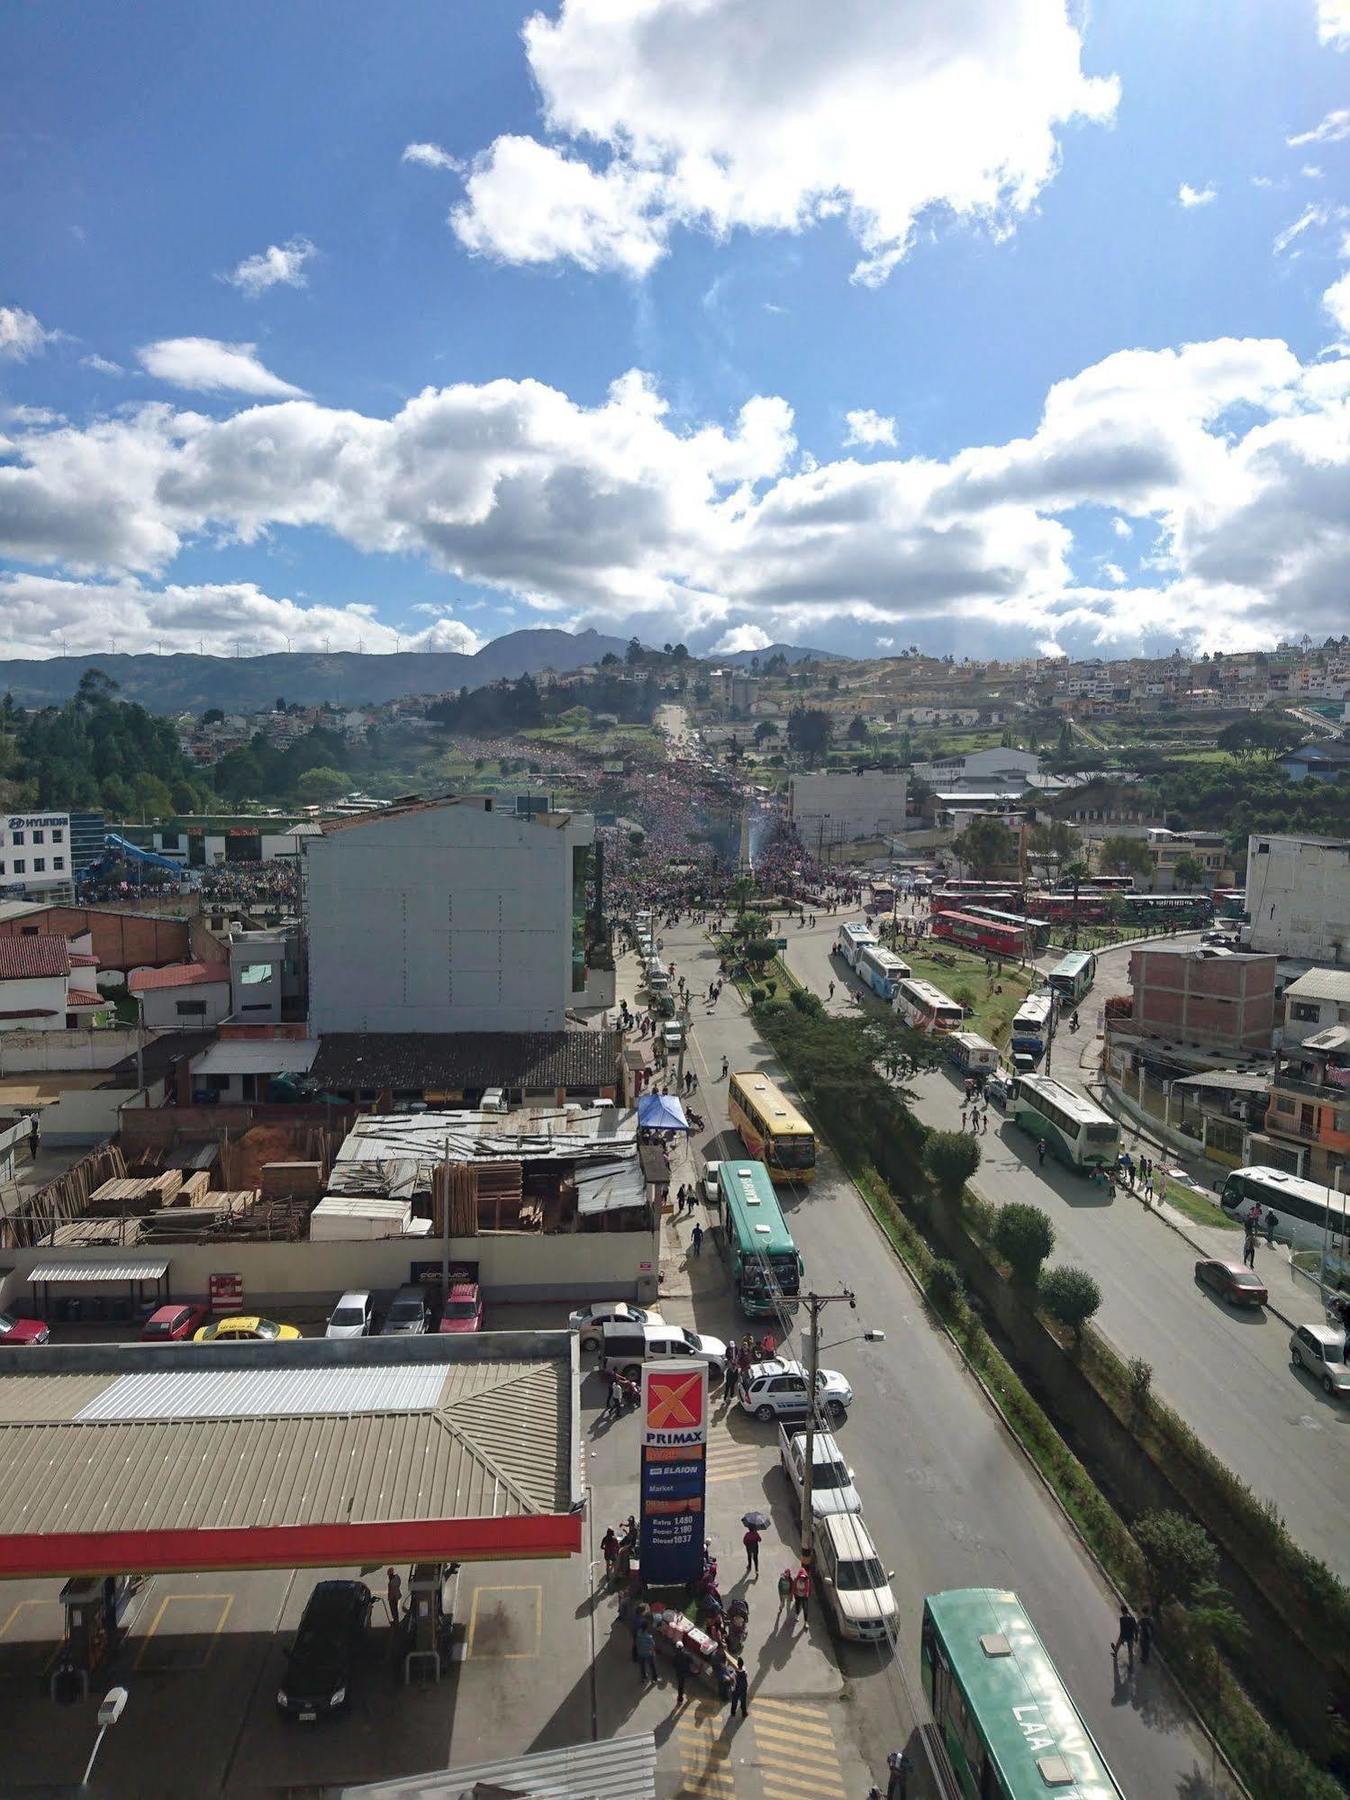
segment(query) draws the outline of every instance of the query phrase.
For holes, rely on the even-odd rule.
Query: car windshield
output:
[[[363,1321],[365,1312],[358,1306],[339,1306],[332,1316],[331,1323],[338,1326],[359,1326]]]
[[[389,1319],[396,1322],[414,1322],[422,1316],[424,1308],[421,1301],[400,1300],[391,1305]]]
[[[840,1591],[855,1592],[879,1589],[886,1585],[885,1575],[878,1560],[872,1557],[841,1561],[838,1566],[837,1585]]]
[[[1342,1346],[1333,1340],[1327,1340],[1322,1342],[1322,1349],[1325,1360],[1329,1363],[1341,1363],[1345,1360]]]
[[[817,1489],[840,1489],[850,1486],[850,1478],[848,1468],[840,1462],[816,1463],[813,1473],[813,1487]]]
[[[451,1300],[445,1305],[443,1317],[451,1319],[470,1319],[476,1316],[477,1304],[474,1300]]]
[[[280,1334],[280,1326],[275,1322],[268,1320],[258,1320],[254,1334],[260,1339],[276,1339]]]
[[[681,1332],[685,1342],[692,1350],[701,1351],[702,1347],[702,1341],[697,1335],[685,1329]]]

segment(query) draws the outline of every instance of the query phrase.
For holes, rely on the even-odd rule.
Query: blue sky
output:
[[[1053,0],[786,0],[770,10],[746,0],[574,0],[542,10],[409,3],[380,10],[325,4],[137,7],[11,7],[0,84],[0,611],[14,654],[116,648],[464,647],[522,624],[589,625],[707,648],[785,638],[868,654],[902,643],[984,654],[1258,643],[1350,625],[1350,377],[1349,10],[1338,0],[1064,7]]]

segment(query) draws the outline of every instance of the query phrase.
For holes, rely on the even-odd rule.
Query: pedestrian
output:
[[[694,1258],[698,1258],[701,1254],[704,1233],[701,1223],[696,1222],[691,1235],[691,1245]]]
[[[1264,1227],[1267,1246],[1273,1248],[1274,1234],[1277,1223],[1277,1216],[1272,1209],[1266,1208]]]
[[[732,1687],[730,1717],[734,1718],[738,1704],[743,1718],[748,1715],[748,1677],[745,1670],[743,1659],[738,1657]]]
[[[643,1617],[639,1623],[634,1640],[634,1646],[641,1684],[658,1682],[655,1658],[655,1641],[648,1617]]]
[[[806,1622],[808,1614],[808,1605],[811,1592],[811,1578],[809,1570],[803,1561],[793,1579],[794,1616]]]
[[[685,1639],[682,1637],[677,1640],[673,1658],[673,1666],[677,1689],[677,1704],[684,1704],[687,1679],[693,1668],[692,1660],[686,1647]]]
[[[729,1058],[724,1054],[722,1058],[722,1062],[720,1076],[721,1080],[728,1078],[729,1064]]]
[[[605,1573],[607,1581],[612,1579],[619,1555],[619,1540],[611,1525],[600,1542],[605,1565]]]
[[[912,1762],[903,1751],[893,1750],[887,1757],[888,1781],[886,1792],[886,1800],[907,1800],[908,1778],[913,1770]]]
[[[761,1536],[757,1529],[752,1525],[746,1529],[743,1539],[747,1559],[746,1568],[747,1578],[752,1572],[757,1580],[759,1571],[759,1551]]]
[[[828,998],[832,1000],[835,992],[835,984],[833,980],[828,983]]]
[[[786,1611],[790,1612],[790,1608],[793,1594],[793,1578],[791,1570],[786,1567],[779,1576],[777,1585],[778,1599],[778,1612],[775,1620]]]
[[[1245,1235],[1243,1258],[1244,1266],[1254,1269],[1255,1254],[1257,1239],[1254,1231],[1250,1231]]]
[[[1127,1603],[1122,1600],[1118,1625],[1118,1635],[1111,1648],[1114,1663],[1121,1648],[1126,1649],[1128,1660],[1128,1668],[1132,1673],[1134,1665],[1134,1648],[1137,1631],[1137,1621]]]
[[[740,1357],[739,1348],[736,1340],[730,1339],[727,1346],[726,1367],[726,1374],[725,1379],[728,1390],[733,1386],[739,1373]]]
[[[30,1160],[35,1163],[38,1157],[40,1141],[40,1126],[38,1112],[31,1114],[29,1137]]]
[[[397,1626],[400,1616],[402,1593],[402,1581],[395,1567],[388,1567],[387,1572],[387,1587],[386,1598],[391,1626]]]
[[[968,1109],[963,1106],[961,1113],[961,1130],[964,1134],[967,1128]]]
[[[1155,1629],[1153,1617],[1147,1605],[1140,1613],[1137,1623],[1137,1632],[1141,1664],[1146,1665],[1150,1662],[1151,1647]]]
[[[1038,1166],[1043,1166],[1047,1151],[1046,1139],[1042,1138],[1037,1141],[1036,1151],[1038,1162]]]
[[[765,1332],[760,1341],[759,1350],[760,1360],[769,1361],[774,1359],[776,1355],[776,1343],[772,1332]]]

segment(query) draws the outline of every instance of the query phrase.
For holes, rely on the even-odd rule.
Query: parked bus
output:
[[[1019,932],[1026,943],[1029,951],[1038,952],[1044,948],[1048,937],[1046,922],[1032,917],[1028,914],[1005,910],[971,902],[963,909],[972,916],[1009,926]]]
[[[896,888],[888,882],[871,882],[868,906],[869,910],[889,913],[893,912],[896,899]]]
[[[934,938],[958,944],[976,953],[1017,961],[1024,956],[1024,935],[1012,926],[966,911],[944,911],[933,914],[929,927]]]
[[[880,997],[888,1002],[893,1001],[898,983],[911,973],[910,967],[896,954],[876,943],[860,947],[855,970],[865,984]]]
[[[907,975],[897,985],[894,1005],[907,1023],[922,1031],[943,1033],[960,1029],[964,1022],[963,1008],[930,982]]]
[[[1015,908],[1021,904],[1022,890],[1017,884],[948,878],[934,883],[933,899],[935,904],[943,900],[977,900],[983,904]]]
[[[862,921],[846,921],[839,926],[834,947],[836,953],[840,955],[849,967],[856,967],[859,952],[862,947],[875,945],[879,942],[869,923]]]
[[[1245,1218],[1256,1204],[1276,1215],[1274,1238],[1297,1249],[1320,1251],[1325,1247],[1343,1257],[1350,1251],[1350,1240],[1347,1235],[1350,1195],[1269,1166],[1252,1166],[1232,1171],[1225,1180],[1221,1196],[1222,1208],[1236,1219]]]
[[[731,1074],[728,1092],[728,1114],[752,1156],[762,1159],[774,1181],[808,1182],[815,1177],[816,1139],[809,1122],[766,1076],[756,1071]]]
[[[1130,875],[1108,874],[1095,874],[1085,878],[1080,883],[1080,889],[1094,889],[1101,892],[1115,892],[1128,893],[1133,891],[1136,879]]]
[[[1019,1008],[1012,1021],[1011,1046],[1013,1052],[1032,1056],[1038,1060],[1044,1053],[1053,1029],[1055,1001],[1052,992],[1041,990],[1028,996]]]
[[[1133,894],[1125,897],[1126,916],[1134,922],[1183,928],[1207,925],[1213,920],[1215,904],[1208,894]]]
[[[1123,1795],[1016,1593],[1000,1589],[964,1589],[927,1596],[922,1616],[921,1663],[924,1688],[963,1796],[996,1796],[1001,1800],[1042,1800],[1055,1791],[1083,1800],[1123,1800]]]
[[[1056,893],[1040,892],[1027,896],[1026,909],[1029,916],[1052,924],[1069,923],[1088,924],[1104,922],[1107,913],[1105,896],[1082,891],[1076,901],[1072,893]]]
[[[769,1172],[761,1161],[722,1161],[716,1166],[722,1246],[734,1290],[743,1312],[751,1317],[777,1314],[782,1308],[793,1312],[798,1306],[803,1263],[778,1202]]]
[[[1065,956],[1048,975],[1048,985],[1058,995],[1061,1006],[1076,1006],[1092,985],[1095,978],[1096,958],[1092,952],[1074,952]]]
[[[1119,1153],[1119,1123],[1089,1099],[1050,1077],[1032,1074],[1018,1074],[1013,1084],[1011,1114],[1013,1121],[1047,1144],[1068,1165],[1082,1172],[1097,1167],[1115,1168]]]
[[[1215,889],[1212,896],[1218,917],[1227,920],[1242,920],[1245,914],[1245,889]]]
[[[952,1032],[947,1039],[947,1053],[951,1061],[962,1074],[982,1077],[994,1072],[999,1067],[999,1052],[994,1045],[974,1032],[961,1030]]]

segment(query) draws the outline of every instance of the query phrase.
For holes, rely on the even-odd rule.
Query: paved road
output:
[[[1344,1480],[1350,1443],[1350,1409],[1289,1368],[1288,1327],[1270,1312],[1233,1311],[1195,1286],[1195,1249],[1123,1190],[1113,1202],[1056,1163],[1037,1170],[1029,1137],[991,1111],[989,1134],[980,1140],[984,1160],[974,1188],[990,1200],[1032,1202],[1048,1211],[1058,1236],[1054,1260],[1077,1263],[1096,1275],[1105,1298],[1095,1323],[1124,1357],[1143,1357],[1153,1364],[1155,1389],[1184,1416],[1203,1441],[1259,1495],[1275,1503],[1296,1540],[1343,1576],[1350,1574],[1350,1534],[1343,1515]],[[830,951],[838,918],[788,936],[787,962],[793,973],[824,997],[832,979],[836,984],[835,1010],[852,1005],[848,973]],[[944,1071],[919,1077],[917,1110],[925,1122],[959,1130],[962,1087]],[[1292,1285],[1285,1252],[1259,1251],[1257,1269],[1281,1287],[1281,1308],[1317,1317],[1306,1288]],[[1089,1025],[1098,1009],[1093,995],[1083,1007],[1084,1031],[1057,1038],[1054,1074],[1082,1080],[1077,1056],[1090,1053]],[[1124,948],[1102,958],[1101,994],[1122,991]],[[1241,1257],[1241,1238],[1200,1227],[1192,1234],[1216,1246],[1215,1253]]]
[[[1156,1667],[1130,1682],[1114,1682],[1109,1648],[1115,1616],[1113,1597],[945,1337],[929,1323],[917,1294],[848,1179],[825,1151],[815,1184],[785,1199],[812,1286],[825,1293],[846,1285],[857,1293],[857,1314],[835,1306],[824,1316],[823,1360],[848,1374],[859,1398],[840,1436],[857,1477],[882,1558],[892,1568],[903,1628],[896,1660],[853,1658],[846,1669],[857,1696],[859,1736],[872,1759],[912,1726],[919,1689],[918,1624],[924,1594],[962,1585],[1006,1585],[1019,1590],[1121,1783],[1130,1794],[1195,1799],[1211,1794],[1209,1753]],[[708,1156],[732,1150],[723,1084],[715,1077],[725,1053],[734,1067],[776,1067],[730,988],[712,1017],[694,1007],[693,1054],[709,1128],[701,1147]],[[668,953],[700,994],[716,966],[707,945],[685,926],[665,933]],[[885,1342],[864,1343],[863,1326],[883,1327]]]

